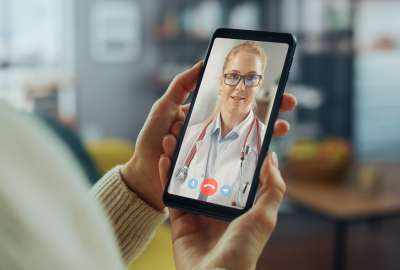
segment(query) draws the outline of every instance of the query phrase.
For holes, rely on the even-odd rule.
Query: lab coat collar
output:
[[[249,113],[243,121],[233,129],[222,139],[221,136],[221,115],[219,112],[214,122],[214,125],[211,133],[213,137],[214,136],[218,136],[218,141],[231,139],[234,140],[238,138],[239,136],[247,127],[253,121],[254,115],[253,111],[250,111]]]

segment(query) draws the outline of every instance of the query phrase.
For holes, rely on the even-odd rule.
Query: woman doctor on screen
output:
[[[263,83],[263,77],[267,62],[267,57],[263,49],[255,42],[247,41],[232,48],[225,59],[220,79],[218,100],[215,111],[206,121],[188,127],[175,168],[169,190],[173,194],[223,205],[243,208],[246,202],[265,131],[265,127],[252,111],[255,105],[255,98]]]

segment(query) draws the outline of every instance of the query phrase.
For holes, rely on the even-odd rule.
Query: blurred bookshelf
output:
[[[192,1],[174,0],[166,2],[160,2],[156,23],[152,28],[152,32],[153,38],[157,45],[159,54],[158,57],[160,64],[154,74],[160,74],[154,80],[157,87],[166,86],[173,76],[203,58],[205,55],[210,38],[215,29],[222,27],[228,27],[254,29],[260,29],[262,24],[260,20],[261,16],[261,12],[260,7],[265,5],[265,1],[231,1],[227,0],[219,1],[206,0],[202,1]],[[245,17],[250,19],[234,20],[233,16]]]
[[[163,89],[175,74],[188,67],[203,57],[206,51],[209,39],[215,29],[219,27],[229,27],[273,31],[293,32],[298,38],[298,49],[288,87],[295,91],[298,85],[300,89],[306,86],[317,90],[323,99],[320,107],[311,111],[306,108],[299,107],[297,118],[307,123],[309,116],[318,122],[316,130],[311,135],[315,138],[330,136],[335,136],[352,139],[352,121],[353,65],[354,55],[352,50],[353,38],[353,29],[352,16],[354,5],[351,1],[339,1],[343,5],[339,7],[329,1],[282,1],[278,0],[260,1],[214,1],[210,0],[194,1],[174,0],[160,3],[156,22],[151,32],[158,47],[159,53],[158,57],[160,65],[154,73],[159,75],[153,80],[159,89]],[[313,24],[325,22],[324,26],[319,29],[314,29]],[[315,17],[321,21],[312,21],[308,17]],[[313,15],[309,14],[306,10],[313,10]],[[320,2],[316,8],[314,2]],[[331,19],[326,22],[326,15]]]

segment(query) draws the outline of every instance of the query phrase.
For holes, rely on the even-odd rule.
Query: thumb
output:
[[[193,89],[196,83],[200,73],[202,66],[202,61],[200,61],[189,69],[184,71],[176,76],[175,77],[162,98],[167,101],[180,105],[184,103]]]
[[[278,166],[277,162],[276,153],[270,153],[265,161],[261,170],[260,176],[260,180],[261,184],[259,196],[256,202],[252,208],[247,214],[254,217],[256,222],[260,225],[260,228],[266,232],[268,229],[271,233],[274,228],[276,223],[278,211],[286,189],[286,185],[277,166]]]

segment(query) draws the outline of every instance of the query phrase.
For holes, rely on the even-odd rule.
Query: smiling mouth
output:
[[[238,102],[241,101],[245,100],[245,98],[244,97],[236,96],[230,96],[231,100],[232,98],[233,100]]]

